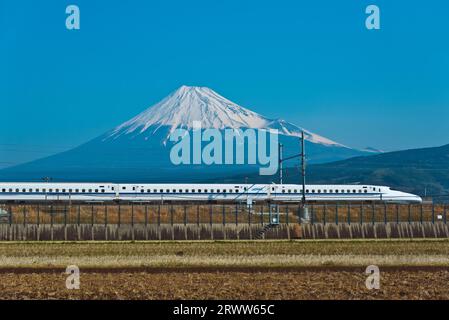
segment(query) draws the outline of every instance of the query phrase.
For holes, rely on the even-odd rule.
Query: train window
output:
[[[272,191],[275,191],[275,189],[276,188],[272,187]]]
[[[88,193],[92,193],[92,189],[87,190],[90,192]]]
[[[323,193],[327,193],[327,192],[326,188],[324,191],[323,189]]]
[[[147,189],[147,193],[151,193],[151,189]]]
[[[153,189],[153,193],[157,193],[157,189]]]
[[[65,193],[66,191],[66,189],[62,189],[62,192]]]
[[[226,189],[223,189],[223,193],[226,193]]]
[[[179,193],[182,193],[184,191],[181,189],[179,189]]]
[[[214,189],[210,189],[212,190],[209,192],[214,193]]]
[[[309,191],[310,190],[306,189],[306,193],[309,193]]]
[[[82,189],[82,193],[85,193],[86,190],[84,189]]]
[[[356,193],[356,190],[353,190],[353,193]]]
[[[122,190],[126,190],[126,186],[125,188],[123,185]]]
[[[136,189],[136,187],[133,187],[133,191],[137,190]]]
[[[9,189],[9,192],[12,192],[12,189]]]
[[[169,193],[171,191],[168,189],[166,189],[166,192]]]
[[[79,189],[75,189],[75,193],[79,193]]]
[[[335,193],[339,193],[339,192],[338,188],[336,191],[335,189]]]
[[[175,193],[176,193],[176,189],[173,189],[172,192]]]
[[[296,190],[295,188],[294,193],[297,193],[297,189]]]
[[[46,191],[45,187],[43,190],[42,188],[42,192],[45,193]]]
[[[52,193],[53,191],[53,189],[49,189],[49,192]]]
[[[105,190],[103,189],[100,190],[102,191],[100,192],[105,193]]]
[[[69,193],[72,193],[72,189],[69,189]]]
[[[95,189],[95,193],[98,193],[98,189]]]
[[[289,188],[288,193],[291,193],[291,190]]]
[[[247,187],[244,187],[244,191],[247,191]]]
[[[316,190],[312,189],[312,193],[315,193],[315,191]]]
[[[32,191],[33,193],[32,189],[29,189],[30,194]]]
[[[364,193],[367,193],[367,190],[364,190]]]
[[[198,189],[198,193],[201,193],[203,191],[200,189]]]
[[[217,189],[217,193],[220,193],[220,189]]]
[[[321,190],[318,190],[318,193],[321,193]]]
[[[146,191],[143,189],[141,189],[141,193],[144,193]]]
[[[282,193],[285,193],[285,190],[283,188]]]
[[[192,189],[192,193],[195,193],[195,191],[196,190]]]
[[[6,189],[2,189],[2,192],[6,192]]]
[[[232,193],[234,191],[231,189],[229,189],[229,193]]]
[[[22,189],[22,192],[26,192],[26,189]]]

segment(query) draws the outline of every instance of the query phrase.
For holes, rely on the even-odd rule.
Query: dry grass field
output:
[[[269,223],[269,206],[265,204],[256,204],[250,212],[244,205],[222,205],[218,204],[210,205],[205,204],[193,205],[173,205],[169,204],[157,205],[117,205],[113,204],[75,205],[22,205],[0,206],[5,210],[13,213],[12,223],[19,224],[29,223],[52,224],[76,223],[99,224],[130,224],[134,224],[206,223],[262,223]],[[316,204],[310,206],[310,212],[313,216],[315,222],[349,222],[354,223],[375,221],[382,222],[386,220],[391,222],[402,221],[437,221],[447,216],[448,206],[442,205],[396,205],[392,204],[384,205],[378,204],[374,205],[366,204],[362,205],[354,204],[350,205],[344,204]],[[297,213],[298,205],[293,204],[287,205],[283,204],[272,211],[279,210],[281,223],[293,223],[298,221]]]
[[[403,240],[399,241],[330,241],[188,242],[138,242],[42,243],[32,242],[0,243],[0,299],[316,299],[449,299],[449,240]],[[382,287],[378,290],[368,290],[365,286],[365,267],[372,264],[380,266]],[[78,265],[81,273],[81,290],[67,290],[65,284],[66,277],[65,268],[69,265]]]

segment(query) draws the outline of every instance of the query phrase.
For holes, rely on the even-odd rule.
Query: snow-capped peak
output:
[[[252,111],[240,106],[225,98],[214,91],[206,87],[186,86],[181,87],[159,102],[128,121],[120,125],[111,131],[109,137],[115,138],[123,134],[140,134],[146,132],[154,133],[160,128],[165,127],[169,127],[169,134],[178,128],[192,129],[194,121],[200,121],[202,128],[207,129],[211,128],[220,129],[230,128],[277,129],[280,134],[292,136],[300,136],[302,130],[304,130],[306,139],[311,142],[329,145],[344,146],[333,141],[310,132],[281,119],[276,120],[272,120]]]
[[[207,87],[196,87],[182,86],[160,102],[149,108],[130,120],[117,127],[114,131],[119,132],[126,128],[126,134],[137,131],[144,132],[149,128],[167,126],[171,127],[171,131],[177,128],[184,128],[188,129],[193,128],[193,121],[201,121],[202,128],[214,128],[218,129],[231,128],[258,128],[263,127],[270,121],[263,117],[228,100]]]

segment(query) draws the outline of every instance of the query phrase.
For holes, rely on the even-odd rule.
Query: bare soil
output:
[[[161,273],[116,271],[110,272],[104,269],[102,273],[96,272],[81,273],[79,290],[67,290],[65,284],[67,275],[61,272],[17,273],[0,273],[0,299],[163,299],[281,299],[285,300],[308,299],[449,299],[449,270],[381,271],[380,290],[368,290],[365,285],[367,275],[359,271],[341,271],[337,270],[317,271],[269,272],[175,272]]]

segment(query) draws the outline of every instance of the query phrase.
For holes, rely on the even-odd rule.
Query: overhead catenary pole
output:
[[[305,174],[306,176],[305,151],[305,142],[304,131],[302,131],[301,136],[301,164],[302,186],[302,192],[301,205],[299,210],[300,212],[300,216],[301,222],[309,223],[310,222],[310,218],[308,210],[306,203],[306,181]]]
[[[283,144],[279,144],[279,177],[280,183],[282,186],[283,182]]]
[[[305,146],[304,131],[302,131],[301,136],[301,165],[302,185],[302,197],[301,201],[302,207],[305,207],[306,203],[306,196],[305,198],[306,189],[305,191],[306,185],[306,179],[305,174],[306,176],[305,167]]]

